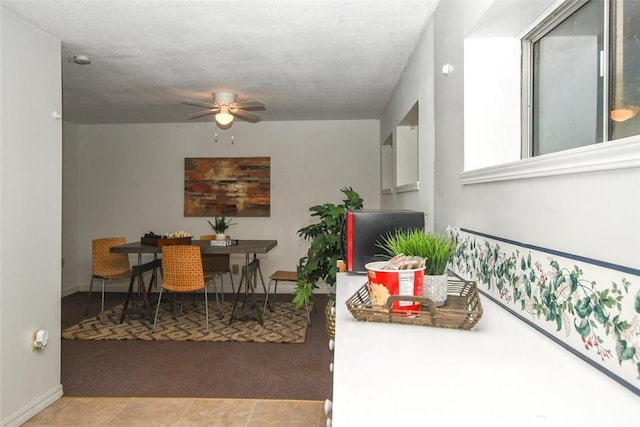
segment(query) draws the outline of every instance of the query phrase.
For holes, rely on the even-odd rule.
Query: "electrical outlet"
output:
[[[232,267],[232,273],[235,274],[239,274],[239,265],[237,264],[233,264]]]
[[[49,338],[49,332],[46,330],[35,330],[32,335],[31,346],[31,351],[40,350],[44,349],[47,346]]]

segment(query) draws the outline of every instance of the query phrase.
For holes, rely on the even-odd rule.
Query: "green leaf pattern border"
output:
[[[574,260],[471,234],[456,228],[448,228],[458,243],[452,262],[454,271],[463,277],[476,281],[479,287],[501,304],[540,327],[609,372],[625,381],[636,393],[640,395],[640,289],[637,276],[633,276],[635,284],[618,271],[587,263],[579,263]]]

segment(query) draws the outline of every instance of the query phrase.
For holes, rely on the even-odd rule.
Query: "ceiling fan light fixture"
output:
[[[215,116],[215,118],[216,122],[222,126],[226,126],[230,124],[233,120],[233,115],[230,114],[229,109],[227,106],[221,106],[219,111]]]
[[[254,100],[238,102],[235,101],[237,95],[227,92],[219,92],[213,94],[213,103],[203,102],[198,100],[186,99],[181,100],[183,104],[204,108],[206,109],[187,115],[187,120],[196,119],[210,115],[214,115],[216,125],[222,129],[227,129],[231,127],[236,119],[243,120],[251,123],[255,123],[261,120],[260,116],[252,112],[258,110],[265,110],[265,106],[263,102],[258,100]]]

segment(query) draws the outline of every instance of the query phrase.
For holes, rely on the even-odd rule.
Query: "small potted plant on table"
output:
[[[233,225],[237,225],[229,218],[228,220],[225,216],[215,216],[213,222],[210,220],[206,220],[212,228],[216,234],[216,240],[224,240],[227,238],[226,231],[228,229]]]

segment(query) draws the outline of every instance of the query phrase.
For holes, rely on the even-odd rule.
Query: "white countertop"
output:
[[[474,329],[469,331],[418,326],[356,321],[344,304],[366,281],[366,277],[341,273],[338,277],[334,366],[333,411],[331,415],[333,427],[422,425],[445,426],[561,426],[640,427],[640,397],[563,348],[482,295],[483,316]]]

